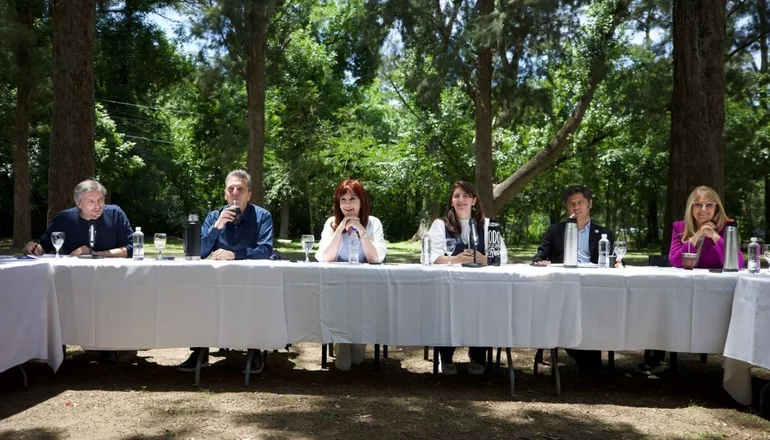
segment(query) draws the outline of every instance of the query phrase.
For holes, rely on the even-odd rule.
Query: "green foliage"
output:
[[[616,33],[613,46],[602,45],[617,2],[568,0],[496,2],[493,15],[478,19],[474,1],[460,0],[451,2],[389,0],[279,1],[268,30],[265,175],[266,201],[279,231],[282,207],[289,207],[288,237],[312,231],[317,235],[332,209],[334,187],[346,177],[362,180],[372,202],[372,214],[382,219],[389,241],[408,240],[425,220],[445,214],[449,185],[456,180],[475,181],[474,126],[475,47],[479,42],[493,45],[493,154],[496,183],[517,171],[552,138],[584,92],[591,69],[604,69],[604,78],[582,123],[562,155],[508,204],[499,215],[509,246],[537,244],[548,225],[565,217],[560,192],[570,184],[587,184],[594,192],[594,219],[612,228],[640,231],[631,237],[635,248],[659,241],[667,172],[672,81],[671,2],[666,0],[634,0],[627,20]],[[248,16],[242,2],[98,1],[96,55],[97,175],[109,189],[112,202],[123,206],[133,224],[178,235],[188,212],[203,214],[223,203],[224,178],[231,169],[246,167],[248,136],[243,32]],[[726,207],[741,222],[744,233],[764,227],[762,179],[770,165],[770,77],[755,64],[758,47],[749,43],[759,30],[753,2],[730,3],[726,114]],[[1,0],[0,13],[0,207],[9,213],[13,202],[11,155],[16,101],[15,41],[24,37],[33,40],[33,92],[29,141],[35,235],[44,227],[51,106],[50,12],[40,7],[33,36],[18,29],[13,2]],[[148,18],[155,12],[179,16],[179,36],[174,42]],[[181,43],[199,47],[196,55],[182,55]],[[10,235],[10,222],[0,219],[0,235]],[[598,65],[590,62],[598,52],[605,55]]]

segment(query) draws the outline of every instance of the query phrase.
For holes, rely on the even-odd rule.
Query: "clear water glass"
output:
[[[314,245],[314,235],[307,234],[301,236],[301,241],[303,249],[306,255],[305,263],[310,263],[309,257],[309,253],[312,249]]]
[[[449,257],[448,265],[452,267],[451,256],[453,255],[456,245],[456,239],[452,238],[447,238],[444,243],[445,247],[445,256]]]
[[[624,267],[622,265],[622,260],[627,252],[627,241],[615,241],[614,253],[616,257],[616,260],[620,267]]]
[[[154,233],[154,245],[159,253],[157,260],[162,260],[162,249],[166,246],[167,242],[167,237],[166,233]]]
[[[767,244],[763,245],[763,254],[769,267],[767,273],[769,273],[770,275],[770,244]]]
[[[56,258],[59,258],[59,251],[60,249],[63,245],[65,238],[65,233],[63,232],[52,232],[51,235],[51,239],[54,246],[56,250]]]

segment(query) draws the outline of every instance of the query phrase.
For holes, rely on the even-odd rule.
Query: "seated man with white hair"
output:
[[[92,178],[78,183],[73,192],[74,199],[76,206],[62,211],[57,214],[38,240],[31,241],[24,246],[24,254],[39,255],[56,251],[50,235],[54,232],[64,232],[64,239],[59,253],[72,256],[88,255],[90,254],[105,257],[131,257],[133,252],[133,233],[128,218],[121,208],[115,205],[105,205],[107,190],[102,184]],[[99,351],[99,362],[112,365],[117,362],[116,351]],[[94,227],[95,237],[93,249],[90,245],[89,237],[91,225]]]

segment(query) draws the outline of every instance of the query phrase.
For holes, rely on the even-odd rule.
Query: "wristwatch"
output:
[[[359,233],[360,238],[368,238],[369,236],[366,231],[363,231],[360,235]]]

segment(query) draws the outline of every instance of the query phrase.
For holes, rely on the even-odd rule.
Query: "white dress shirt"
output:
[[[386,256],[387,250],[387,246],[385,242],[383,229],[381,221],[377,218],[370,215],[368,218],[368,223],[366,227],[366,232],[371,239],[376,249],[378,258],[378,263],[382,263]],[[330,217],[326,222],[323,229],[320,242],[315,257],[318,262],[324,262],[324,254],[331,243],[333,236],[335,232],[332,228],[332,224],[336,218]],[[336,262],[345,245],[345,255],[347,255],[347,248],[348,242],[343,235],[339,244],[334,261]],[[363,251],[362,245],[360,250]]]

